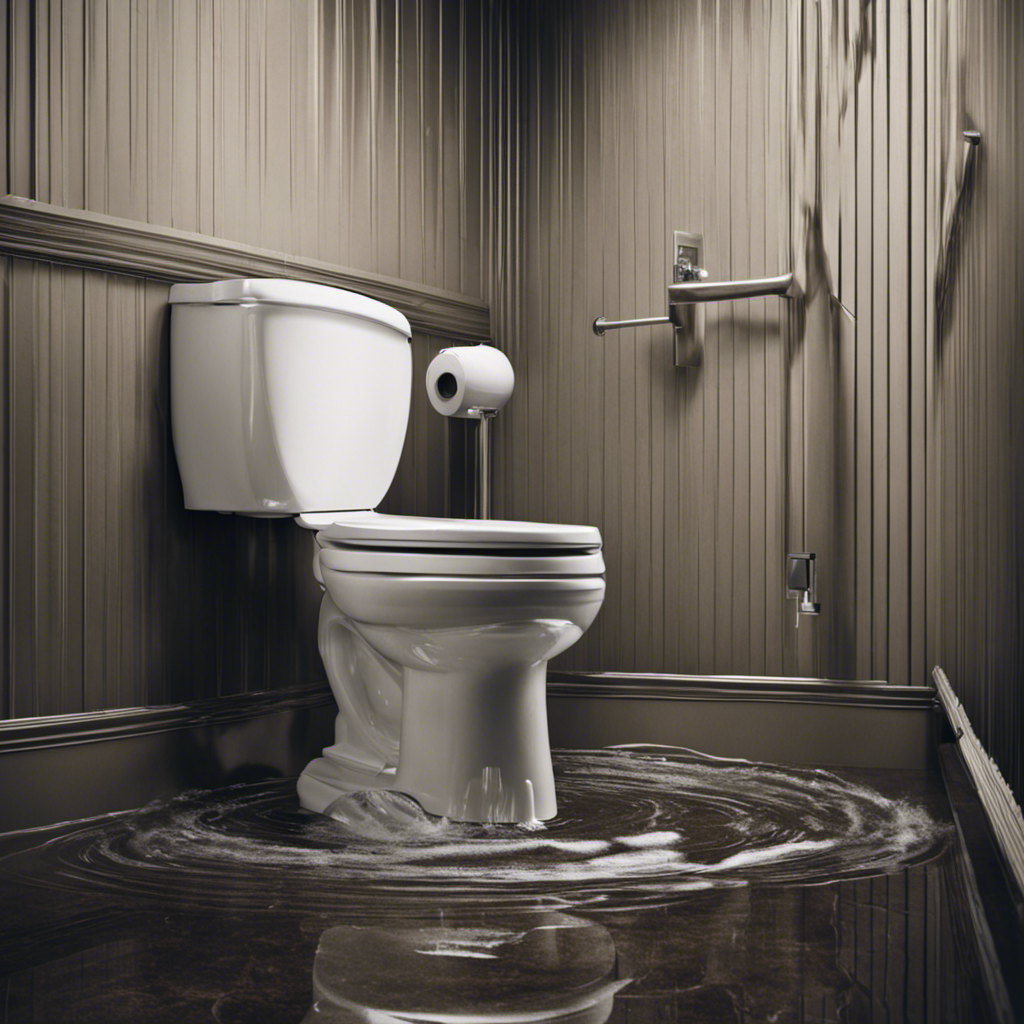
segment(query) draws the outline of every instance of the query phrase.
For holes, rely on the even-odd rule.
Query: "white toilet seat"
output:
[[[444,576],[532,577],[537,576],[599,576],[605,572],[599,532],[591,527],[509,521],[442,519],[383,515],[375,513],[346,513],[318,533],[320,568],[346,572]]]
[[[414,551],[344,546],[322,547],[320,554],[320,570],[381,574],[448,576],[519,577],[568,576],[597,576],[605,574],[605,566],[601,553],[572,551],[558,554],[493,552],[467,551]]]
[[[563,551],[600,551],[602,544],[599,530],[591,526],[482,519],[454,519],[390,515],[368,511],[307,513],[299,517],[300,525],[319,530],[318,540],[323,546],[346,544],[365,548],[380,547],[405,550],[437,549],[462,551],[475,549],[502,550],[541,549],[546,552]]]

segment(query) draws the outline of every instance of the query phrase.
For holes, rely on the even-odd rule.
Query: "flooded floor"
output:
[[[359,794],[335,802],[329,818],[299,810],[291,779],[194,794],[130,813],[0,838],[0,1021],[266,1022],[400,1020],[467,1021],[866,1021],[985,1020],[987,1015],[961,887],[961,868],[941,779],[928,773],[801,769],[706,758],[689,752],[647,748],[556,754],[560,816],[540,826],[470,825],[433,818],[402,797]]]

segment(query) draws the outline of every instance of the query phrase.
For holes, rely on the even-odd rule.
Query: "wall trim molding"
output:
[[[192,789],[218,788],[236,783],[297,776],[308,761],[319,754],[332,735],[336,709],[326,682],[317,681],[300,686],[159,707],[122,709],[0,722],[0,833],[30,829],[127,810]]]
[[[1024,960],[1024,931],[1021,927],[1020,906],[1011,876],[996,842],[989,817],[981,801],[956,741],[939,743],[939,764],[956,831],[959,854],[951,863],[952,877],[962,890],[961,900],[966,906],[973,929],[975,951],[983,978],[983,987],[989,1000],[991,1019],[1002,1024],[1012,1024],[1024,1019],[1013,1007],[1024,1008],[1024,986],[1019,966]]]
[[[323,680],[302,685],[185,703],[0,721],[0,833],[129,809],[194,788],[217,788],[234,782],[296,775],[331,740],[336,709],[332,694]],[[875,682],[551,671],[548,686],[548,716],[552,746],[571,749],[650,742],[702,749],[710,754],[779,762],[917,768],[927,765],[935,718],[935,691],[929,687],[897,687]]]
[[[227,277],[277,277],[299,279],[354,290],[402,310],[415,331],[456,341],[482,342],[491,339],[490,306],[482,299],[398,279],[191,232],[85,211],[65,208],[12,195],[0,197],[0,251],[13,256],[171,282],[209,280]]]
[[[648,700],[703,701],[757,701],[925,709],[935,707],[936,690],[930,687],[899,687],[873,681],[840,681],[752,677],[697,676],[603,672],[563,672],[551,670],[548,677],[548,693],[550,697]],[[17,751],[36,750],[167,732],[172,730],[227,725],[282,712],[333,705],[333,698],[327,683],[319,681],[272,691],[259,691],[184,703],[14,719],[0,721],[0,754]]]
[[[835,681],[826,679],[619,673],[615,672],[570,672],[548,671],[548,696],[615,698],[646,700],[705,701],[761,701],[779,703],[821,704],[860,707],[883,707],[922,710],[933,709],[936,705],[936,691],[933,687],[891,685],[883,681]]]
[[[171,705],[117,709],[0,721],[0,754],[18,751],[41,750],[74,745],[150,735],[176,730],[230,725],[269,715],[333,705],[333,697],[326,682],[320,681],[273,691],[260,691]]]
[[[938,696],[954,734],[956,745],[961,755],[969,776],[988,818],[999,849],[1015,885],[1018,906],[1024,909],[1024,816],[1001,772],[978,738],[943,669],[937,665],[932,672]]]

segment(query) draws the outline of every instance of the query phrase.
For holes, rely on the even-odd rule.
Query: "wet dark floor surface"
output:
[[[984,1021],[987,1017],[948,805],[937,773],[780,768],[648,750],[641,752],[574,752],[556,756],[560,816],[539,828],[467,825],[430,818],[397,801],[343,800],[331,820],[298,809],[292,782],[284,780],[189,796],[137,812],[0,838],[0,1022],[268,1022],[388,1020],[649,1022]]]

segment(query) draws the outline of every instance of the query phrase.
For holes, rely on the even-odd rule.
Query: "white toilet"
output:
[[[410,325],[403,315],[383,303],[338,288],[281,280],[242,279],[171,287],[171,372],[173,437],[187,507],[260,516],[290,516],[315,533],[313,572],[326,590],[320,613],[319,646],[338,709],[335,742],[307,766],[297,785],[302,805],[320,812],[344,792],[387,788],[411,795],[430,813],[468,821],[513,822],[550,819],[557,810],[546,721],[546,661],[571,646],[594,621],[605,594],[600,533],[594,527],[487,520],[452,520],[383,515],[372,511],[385,495],[397,468],[407,427],[411,393]]]

